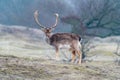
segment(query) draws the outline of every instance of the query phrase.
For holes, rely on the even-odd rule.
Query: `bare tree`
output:
[[[89,38],[93,38],[95,36],[103,37],[108,36],[113,34],[114,36],[115,32],[117,35],[117,32],[115,30],[120,28],[119,26],[120,24],[120,15],[117,13],[120,13],[120,7],[119,9],[120,5],[120,1],[118,0],[86,0],[88,1],[83,0],[83,1],[78,2],[75,4],[79,4],[77,9],[79,14],[79,15],[75,16],[77,15],[70,15],[66,17],[61,18],[61,21],[66,22],[64,23],[70,24],[74,27],[72,27],[72,32],[75,33],[79,34],[81,35],[82,33],[82,37],[84,40],[82,42],[82,52],[84,56],[90,49],[91,49],[95,47],[96,46],[89,46],[91,45],[90,41],[91,39]],[[112,32],[106,32],[106,30],[108,31],[108,30]],[[85,37],[87,36],[92,36],[90,37]],[[107,34],[104,34],[105,33]],[[117,50],[118,52],[118,49]]]
[[[68,21],[70,22],[69,23],[69,24],[73,25],[72,33],[73,32],[78,32],[76,33],[81,34],[82,31],[84,31],[84,34],[87,35],[92,36],[96,36],[105,37],[111,35],[118,35],[120,31],[119,28],[120,30],[120,14],[119,16],[120,12],[120,1],[118,0],[88,0],[86,1],[85,0],[75,3],[80,5],[77,6],[76,4],[77,8],[77,10],[79,14],[74,18],[73,16],[69,15]],[[83,30],[80,22],[82,22],[85,27],[83,27],[87,30]],[[71,20],[72,21],[70,21],[69,20]],[[64,21],[65,23],[65,20]]]

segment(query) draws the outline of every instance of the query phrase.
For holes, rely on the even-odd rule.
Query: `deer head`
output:
[[[51,33],[55,28],[57,26],[58,20],[59,15],[57,13],[53,14],[57,17],[56,18],[55,24],[50,27],[46,27],[42,25],[41,24],[38,19],[38,11],[37,9],[34,13],[34,17],[36,22],[41,28],[41,29],[45,34],[48,38],[49,37],[51,36]]]

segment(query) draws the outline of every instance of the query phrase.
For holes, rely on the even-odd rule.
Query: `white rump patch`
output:
[[[70,48],[70,45],[68,44],[61,44],[60,43],[59,48],[63,49]]]

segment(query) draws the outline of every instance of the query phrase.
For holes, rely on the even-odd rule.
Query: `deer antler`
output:
[[[57,26],[59,14],[55,13],[54,15],[56,16],[56,20],[54,25],[50,27],[51,29],[56,27]]]
[[[36,22],[41,28],[45,28],[45,26],[41,25],[38,19],[38,11],[37,9],[34,13],[34,18]]]
[[[42,28],[47,28],[45,26],[41,25],[38,19],[38,11],[37,9],[34,13],[34,17],[37,24]],[[50,29],[55,28],[57,26],[58,20],[59,15],[57,13],[53,14],[56,16],[56,20],[54,25],[50,27]]]

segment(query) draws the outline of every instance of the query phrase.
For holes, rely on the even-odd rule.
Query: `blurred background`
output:
[[[25,0],[0,0],[0,24],[9,25],[20,25],[25,26],[31,28],[29,27],[35,28],[39,28],[37,24],[35,22],[33,16],[33,14],[35,10],[39,10],[39,18],[42,24],[49,27],[50,26],[55,23],[55,19],[53,15],[54,13],[58,13],[60,16],[60,18],[58,26],[56,30],[58,32],[72,32],[80,34],[84,31],[85,34],[93,36],[98,36],[103,37],[115,35],[120,35],[120,1],[118,0],[79,0],[57,0],[53,1],[47,0],[31,0],[33,1]]]
[[[43,40],[42,40],[44,36],[43,32],[41,31],[39,27],[35,22],[33,16],[34,11],[37,10],[39,11],[39,19],[41,23],[42,24],[47,27],[52,26],[55,22],[55,18],[53,14],[57,12],[60,16],[58,25],[55,30],[54,33],[61,32],[67,32],[79,34],[83,39],[82,43],[83,47],[83,53],[88,54],[95,54],[94,56],[102,54],[100,53],[105,53],[105,55],[110,56],[108,55],[120,56],[120,6],[120,0],[70,0],[21,0],[0,0],[0,27],[1,45],[5,45],[1,47],[1,51],[6,51],[11,52],[8,51],[12,51],[14,52],[14,49],[19,49],[15,47],[16,46],[22,46],[22,48],[37,49],[39,50],[39,47],[41,47],[41,45],[35,45],[41,43],[38,41],[45,41]],[[18,45],[20,40],[25,41],[23,40],[28,40],[32,42],[33,43],[32,45],[28,45],[29,43]],[[9,50],[6,50],[6,46],[5,48],[2,48],[6,45],[7,46]],[[10,47],[15,43],[14,48]],[[10,38],[11,42],[9,40]],[[13,40],[14,42],[11,41]]]

